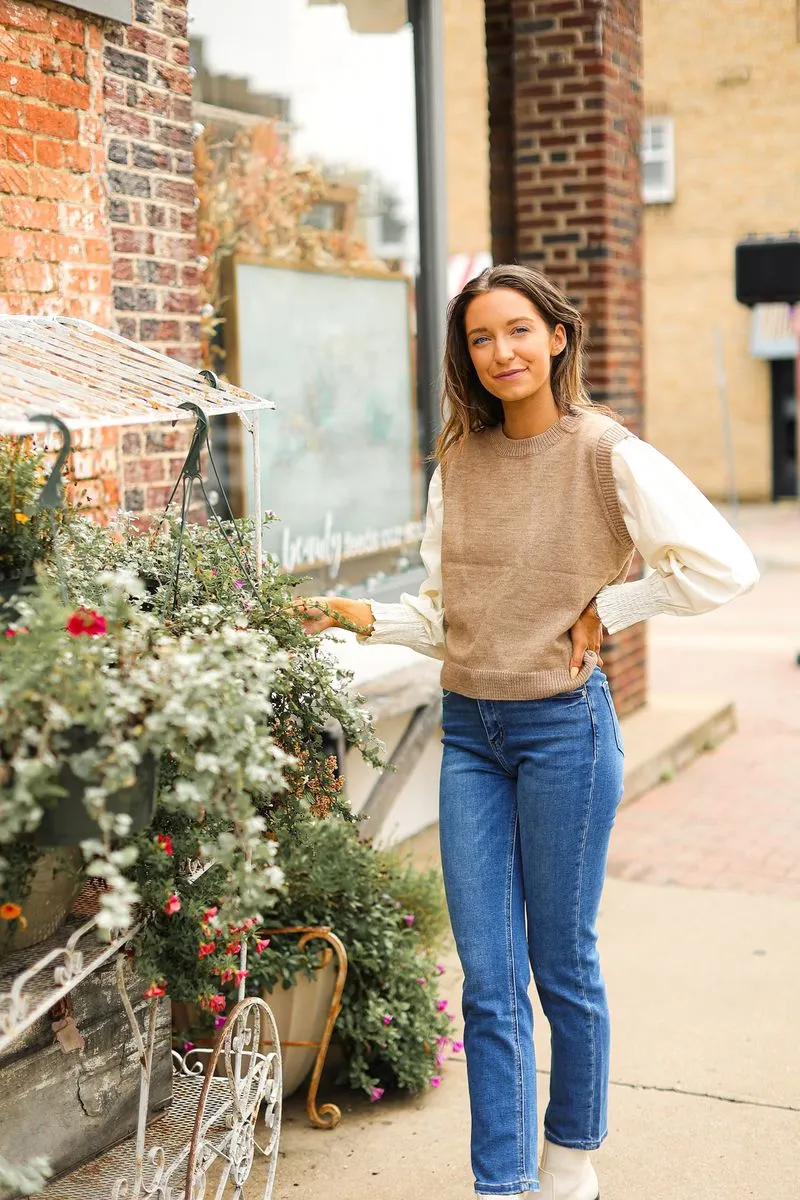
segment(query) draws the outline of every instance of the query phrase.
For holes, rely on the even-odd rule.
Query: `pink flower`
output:
[[[389,1014],[385,1014],[382,1019],[384,1025],[389,1026],[393,1020],[393,1016]]]
[[[249,972],[246,970],[237,970],[235,973],[235,985],[237,986],[248,976]]]
[[[437,1045],[440,1047],[444,1045],[447,1045],[450,1040],[447,1036],[442,1035],[442,1036],[437,1037]]]
[[[383,1097],[385,1089],[378,1087],[374,1087],[371,1092],[370,1097],[370,1101],[374,1103],[378,1101]]]
[[[441,1067],[445,1063],[445,1058],[444,1053],[438,1052],[435,1057],[436,1065]]]
[[[234,587],[241,589],[245,586],[244,585],[243,581],[239,580],[234,580],[233,583]]]
[[[452,1040],[452,1053],[458,1053],[462,1051],[464,1047],[464,1043],[462,1041]]]
[[[167,915],[173,915],[181,910],[181,902],[178,894],[173,892],[168,899],[164,906],[164,910]]]
[[[448,1005],[448,1001],[445,999],[436,1002],[436,1008],[438,1012],[444,1012]]]
[[[224,1026],[227,1018],[221,1015],[215,1017],[214,1022],[214,1028],[218,1030]]]
[[[451,1022],[455,1022],[456,1018],[455,1014],[449,1013],[447,1015],[449,1021]]]
[[[415,918],[413,914],[406,914],[403,919],[406,925],[406,926],[410,927],[414,924]]]
[[[435,1088],[439,1087],[442,1081],[440,1076],[436,1075],[431,1078],[430,1083],[431,1087]]]
[[[73,636],[85,635],[90,636],[97,636],[107,633],[107,622],[104,616],[93,610],[81,607],[69,618],[66,624],[66,630]]]
[[[217,914],[219,910],[217,906],[212,906],[206,910],[203,914],[203,922],[206,923],[211,921]]]
[[[260,955],[270,944],[270,938],[264,939],[258,939],[255,944],[256,952]]]
[[[436,974],[440,976],[446,973],[446,968],[441,964],[436,964],[435,971],[436,969]]]
[[[423,977],[418,977],[417,980],[418,985],[422,987],[426,986],[427,982],[427,980]]]
[[[187,1053],[195,1048],[195,1043],[188,1041],[183,1042],[183,1052]]]

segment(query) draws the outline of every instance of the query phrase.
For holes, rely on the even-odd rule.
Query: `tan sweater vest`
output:
[[[578,677],[570,679],[571,627],[601,587],[626,579],[634,548],[619,506],[611,464],[612,446],[630,434],[605,415],[587,411],[564,417],[541,435],[519,440],[507,439],[500,426],[474,433],[442,466],[443,499],[442,572],[446,636],[442,688],[476,699],[513,700],[542,698],[582,687],[596,666],[596,655],[588,652]]]

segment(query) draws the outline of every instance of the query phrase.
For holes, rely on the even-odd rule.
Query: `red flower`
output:
[[[172,839],[170,835],[158,834],[156,840],[158,846],[163,849],[166,855],[171,857],[174,853],[173,848]]]
[[[209,942],[205,943],[201,943],[198,952],[198,960],[212,953],[216,948],[214,942]]]
[[[212,906],[206,910],[203,914],[203,922],[209,922],[217,915],[218,911],[218,906]]]
[[[5,634],[6,638],[13,638],[20,634],[25,634],[30,631],[25,627],[21,627],[14,629],[11,628],[5,630]]]
[[[173,915],[181,910],[181,902],[178,894],[173,892],[168,899],[164,906],[164,910],[167,915]]]
[[[225,1010],[226,1004],[226,998],[221,994],[217,994],[209,998],[204,998],[200,1000],[200,1007],[216,1013],[221,1013]]]
[[[235,985],[237,986],[241,983],[243,979],[247,977],[249,973],[247,970],[237,970],[235,973]]]
[[[264,939],[257,939],[255,948],[258,954],[261,954],[270,944],[270,938]]]
[[[230,955],[234,955],[239,953],[241,949],[241,941],[237,941],[227,945],[226,949],[226,953]]]
[[[166,987],[161,985],[153,984],[143,993],[144,998],[149,999],[165,996],[166,992]]]
[[[90,636],[97,636],[107,633],[107,622],[104,616],[93,610],[81,607],[69,618],[66,624],[67,631],[73,636],[85,635]]]

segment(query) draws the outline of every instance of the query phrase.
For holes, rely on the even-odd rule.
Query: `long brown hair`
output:
[[[611,411],[592,404],[584,383],[584,321],[579,311],[546,276],[525,266],[511,264],[491,267],[467,283],[448,307],[442,402],[443,427],[436,445],[435,456],[440,462],[450,450],[463,443],[468,433],[503,423],[503,404],[480,383],[470,356],[465,327],[466,308],[474,298],[497,288],[516,290],[533,304],[552,332],[560,323],[566,331],[566,347],[552,360],[550,381],[554,399],[560,414],[567,415],[577,410],[596,407],[601,411]]]

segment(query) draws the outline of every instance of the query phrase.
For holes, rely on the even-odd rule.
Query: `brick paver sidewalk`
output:
[[[612,841],[608,873],[625,879],[766,893],[800,900],[800,670],[795,661],[800,648],[800,507],[744,510],[740,527],[762,564],[762,581],[754,592],[713,614],[691,619],[657,618],[650,626],[650,687],[661,692],[707,692],[736,699],[740,730],[714,751],[704,755],[683,772],[619,813]]]

